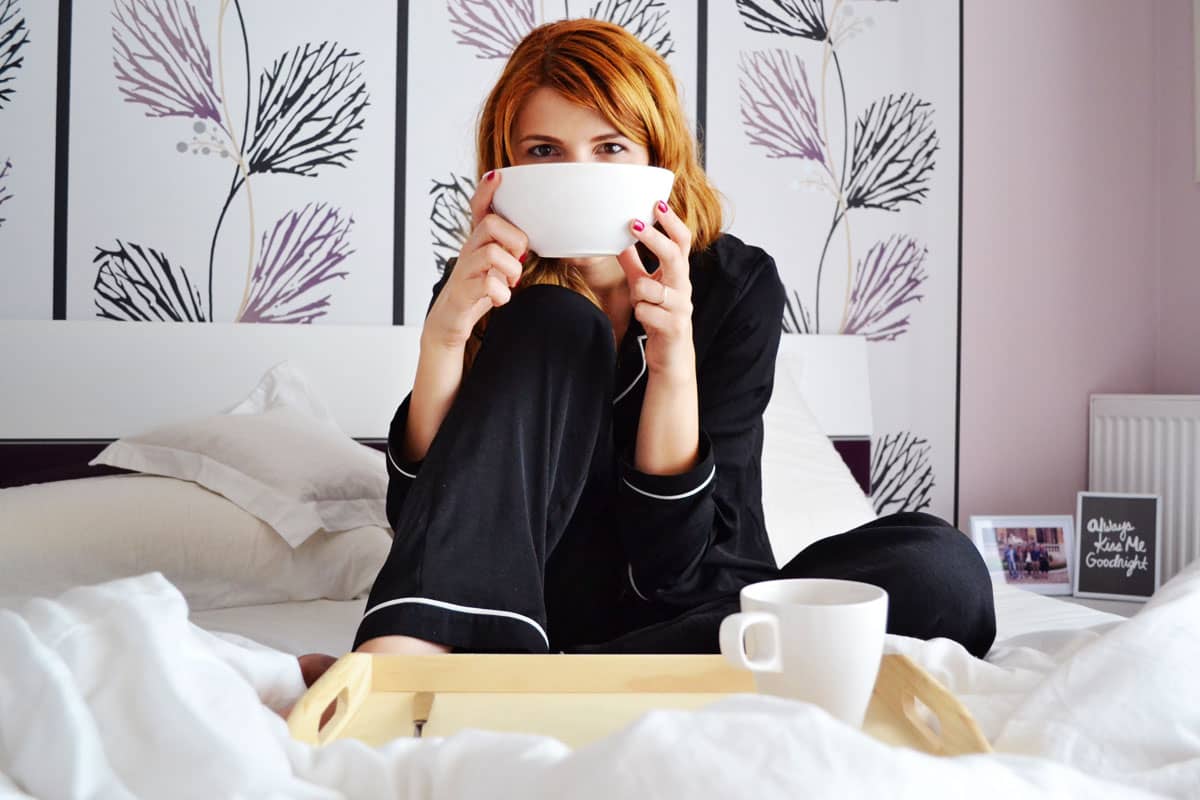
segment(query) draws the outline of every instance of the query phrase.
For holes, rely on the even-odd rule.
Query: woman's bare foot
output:
[[[298,661],[305,687],[310,687],[337,661],[336,657],[318,653],[312,653],[299,656]],[[332,715],[336,707],[336,700],[325,711],[320,722],[320,726],[324,725]],[[279,711],[279,715],[286,720],[290,714],[295,704],[293,704]]]
[[[361,645],[356,652],[396,655],[432,655],[450,653],[451,647],[407,636],[385,636],[368,640]],[[337,660],[334,656],[318,653],[311,653],[297,657],[305,687],[311,687]],[[336,710],[336,700],[323,712],[319,727],[323,727]],[[286,708],[279,712],[286,721],[294,705]]]
[[[368,640],[358,647],[357,652],[396,655],[433,655],[449,653],[452,649],[448,646],[408,636],[393,635],[378,637]]]
[[[337,660],[334,656],[318,653],[310,653],[298,657],[301,673],[306,686],[311,687]]]

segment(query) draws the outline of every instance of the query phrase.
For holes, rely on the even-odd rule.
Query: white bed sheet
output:
[[[293,701],[303,689],[294,657],[231,637],[217,636],[189,623],[183,596],[157,573],[77,590],[0,613],[0,796],[107,797],[474,798],[757,797],[1023,797],[1194,797],[1200,782],[1200,695],[1194,689],[1195,664],[1200,662],[1200,563],[1170,581],[1138,615],[1118,624],[1018,633],[998,645],[986,664],[953,643],[889,637],[888,648],[915,658],[967,703],[998,752],[950,759],[885,746],[808,705],[753,695],[736,696],[696,712],[654,712],[597,744],[573,752],[554,739],[467,731],[445,739],[397,740],[377,749],[347,739],[316,750],[290,739],[283,721],[269,710]]]
[[[1001,643],[1011,638],[1041,631],[1071,631],[1116,623],[1124,619],[1121,615],[1106,612],[1051,596],[1042,595],[1001,583],[993,583],[997,623],[996,643]]]
[[[316,652],[340,655],[350,650],[357,627],[365,608],[365,599],[344,601],[320,600],[236,607],[192,612],[190,618],[193,623],[210,631],[231,633],[246,637],[274,649],[297,655]]]
[[[365,599],[347,601],[316,600],[209,610],[191,613],[191,621],[208,630],[238,634],[278,650],[298,655],[315,651],[337,655],[349,651],[359,621],[365,608]],[[1123,617],[998,583],[994,585],[997,617],[997,643],[1019,636],[1041,631],[1071,631],[1119,622]]]

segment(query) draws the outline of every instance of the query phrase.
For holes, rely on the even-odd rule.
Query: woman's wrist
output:
[[[411,399],[403,452],[405,460],[416,462],[423,459],[457,392],[462,379],[464,346],[456,345],[427,326],[422,332],[419,356]]]
[[[680,348],[681,352],[671,355],[657,363],[651,361],[647,362],[648,379],[664,385],[680,388],[694,387],[696,382],[696,367],[694,351],[689,342],[687,348]]]
[[[699,446],[698,400],[694,353],[685,353],[676,358],[665,359],[661,365],[649,369],[634,456],[634,466],[638,471],[651,475],[666,475],[681,474],[695,466]]]
[[[428,318],[427,319],[420,335],[420,347],[422,353],[429,353],[437,357],[457,355],[461,359],[465,350],[466,338],[447,331]]]

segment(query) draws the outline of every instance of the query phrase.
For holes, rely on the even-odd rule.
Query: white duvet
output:
[[[0,614],[0,796],[51,798],[271,798],[412,798],[821,797],[1200,797],[1200,567],[1199,563],[1164,587],[1150,605],[1126,622],[1086,631],[1034,634],[1003,641],[983,663],[948,641],[922,642],[890,636],[888,648],[910,655],[967,701],[998,753],[943,760],[884,746],[809,706],[758,696],[733,697],[700,711],[653,713],[607,739],[575,752],[548,738],[467,732],[442,740],[399,740],[377,750],[350,740],[315,749],[290,740],[283,720],[270,710],[291,703],[303,689],[294,658],[236,637],[216,636],[189,623],[183,597],[158,574],[70,591],[53,600],[36,600]]]

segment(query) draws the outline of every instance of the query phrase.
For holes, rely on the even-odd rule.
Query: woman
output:
[[[379,653],[423,653],[452,651],[715,652],[720,619],[737,609],[739,588],[750,582],[779,577],[837,577],[875,582],[890,592],[889,631],[923,637],[950,636],[983,656],[995,633],[988,571],[968,538],[941,520],[922,514],[895,515],[813,545],[780,570],[774,565],[761,507],[762,414],[771,393],[785,294],[773,261],[766,253],[721,232],[721,204],[700,167],[669,69],[657,54],[615,24],[572,19],[537,28],[517,47],[482,109],[478,133],[479,187],[471,203],[472,229],[461,252],[432,291],[413,390],[400,406],[390,429],[388,515],[396,534],[391,552],[375,583],[355,640],[355,650]],[[502,166],[589,160],[663,166],[677,175],[671,196],[658,203],[652,219],[629,222],[638,245],[614,257],[549,261],[529,252],[525,233],[490,210]]]

